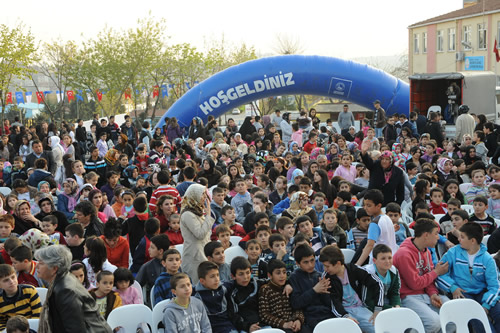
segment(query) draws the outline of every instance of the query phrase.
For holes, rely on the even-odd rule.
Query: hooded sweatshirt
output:
[[[198,282],[194,296],[199,299],[202,300],[207,310],[210,323],[214,331],[218,333],[228,333],[235,329],[230,319],[229,313],[230,307],[227,297],[228,290],[224,285],[220,285],[216,290],[208,289]]]
[[[182,307],[172,300],[165,306],[163,321],[163,325],[165,326],[165,332],[188,333],[211,333],[212,329],[210,323],[205,307],[202,301],[194,297],[190,297],[190,302],[187,308]]]
[[[423,251],[420,251],[413,243],[414,238],[407,238],[401,245],[397,252],[394,254],[393,263],[400,273],[401,283],[400,295],[402,300],[409,295],[417,295],[426,294],[430,296],[439,293],[434,283],[434,282],[438,276],[434,269],[434,265],[432,261],[432,254],[427,248]]]

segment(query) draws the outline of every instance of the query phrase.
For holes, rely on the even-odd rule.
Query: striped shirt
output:
[[[0,293],[0,330],[5,329],[8,319],[16,315],[20,315],[29,319],[32,318],[39,318],[42,307],[38,293],[34,287],[27,285],[19,285],[17,293],[11,297],[6,296],[5,292]]]
[[[161,185],[153,192],[149,203],[149,208],[150,212],[156,212],[156,204],[159,198],[163,195],[169,195],[173,197],[174,199],[174,204],[179,208],[182,199],[177,189],[176,188],[169,185]]]

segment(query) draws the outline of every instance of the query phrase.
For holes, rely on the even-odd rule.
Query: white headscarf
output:
[[[60,138],[56,136],[51,136],[50,139],[50,146],[54,151],[58,146],[63,154],[65,150],[64,149],[60,143]]]

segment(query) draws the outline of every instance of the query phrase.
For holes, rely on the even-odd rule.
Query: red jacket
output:
[[[413,295],[426,294],[430,296],[439,293],[434,283],[434,282],[438,276],[434,269],[431,252],[427,249],[420,251],[413,243],[413,238],[406,238],[403,242],[398,250],[393,257],[393,263],[399,272],[401,281],[400,294],[402,299],[409,295]]]
[[[304,151],[308,153],[309,154],[311,154],[312,150],[317,147],[317,143],[311,144],[310,141],[308,141],[304,144],[303,151]]]
[[[431,201],[429,205],[430,211],[430,213],[434,215],[437,214],[447,214],[447,205],[446,203],[442,203],[439,205],[437,205]]]
[[[180,228],[178,231],[174,231],[170,229],[169,229],[164,233],[169,237],[170,243],[170,245],[174,245],[183,244],[184,241],[181,233]]]
[[[112,264],[118,267],[122,267],[127,268],[129,267],[129,243],[125,237],[120,236],[118,242],[112,249],[105,240],[104,234],[99,238],[103,239],[106,249],[108,261]]]

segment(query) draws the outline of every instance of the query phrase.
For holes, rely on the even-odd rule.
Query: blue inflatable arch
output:
[[[160,127],[164,125],[166,117],[176,117],[181,127],[188,127],[194,117],[200,117],[205,123],[209,114],[218,117],[230,110],[243,104],[249,103],[255,100],[273,96],[300,94],[326,96],[355,103],[368,108],[373,108],[373,101],[379,99],[387,114],[400,113],[409,114],[409,85],[383,71],[367,65],[331,57],[291,55],[263,58],[246,62],[229,68],[212,76],[191,89],[171,106],[155,127]]]

